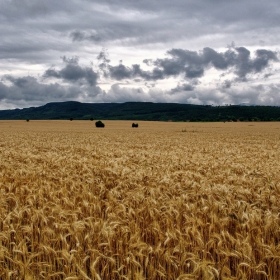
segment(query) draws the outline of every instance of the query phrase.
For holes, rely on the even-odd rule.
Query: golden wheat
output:
[[[279,123],[177,123],[139,122],[139,128],[131,130],[131,121],[107,121],[105,129],[97,129],[91,121],[0,121],[0,279],[205,279],[280,279],[280,175],[279,168],[280,152],[279,148],[280,128]]]

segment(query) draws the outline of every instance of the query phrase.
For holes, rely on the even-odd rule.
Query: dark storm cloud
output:
[[[118,80],[126,79],[127,78],[131,78],[133,77],[133,73],[132,69],[121,64],[117,65],[119,66],[109,66],[109,70],[111,78]]]
[[[193,91],[195,89],[194,85],[187,83],[185,83],[181,85],[177,85],[177,87],[173,89],[171,89],[171,93],[174,93],[184,91]]]
[[[236,66],[236,74],[237,74],[239,78],[246,78],[246,75],[250,73],[258,73],[265,69],[269,64],[269,62],[274,61],[278,61],[277,54],[276,52],[273,52],[269,50],[261,49],[257,50],[255,53],[255,58],[251,58],[250,55],[251,54],[249,50],[243,47],[238,47],[240,48],[235,48],[237,54],[233,54],[232,57],[232,64]]]
[[[103,50],[102,50],[97,57],[97,58],[99,62],[99,68],[105,77],[111,77],[111,78],[119,81],[125,79],[142,78],[147,81],[164,79],[164,71],[158,68],[154,68],[152,71],[148,71],[142,70],[140,65],[138,64],[134,64],[131,66],[126,66],[122,64],[122,60],[120,64],[116,66],[110,65],[110,61],[108,58],[108,54]]]
[[[92,32],[90,32],[88,33],[83,31],[75,30],[70,33],[70,37],[74,42],[77,41],[79,42],[84,41],[98,42],[101,41],[101,37],[96,34]]]
[[[195,78],[202,77],[206,69],[213,67],[218,70],[225,70],[231,68],[233,68],[236,75],[240,78],[246,78],[246,75],[250,73],[258,73],[265,69],[271,61],[278,61],[277,53],[269,50],[260,49],[255,52],[254,57],[252,57],[250,51],[244,47],[230,48],[226,51],[222,53],[219,53],[208,47],[199,52],[195,52],[187,50],[177,49],[173,49],[167,52],[172,58],[159,59],[154,62],[154,65],[159,66],[163,69],[166,76],[173,75],[177,75],[184,72],[186,78]]]
[[[108,66],[109,73],[110,77],[119,81],[125,79],[130,79],[136,77],[140,77],[147,81],[164,79],[165,77],[163,70],[159,69],[160,68],[155,68],[151,71],[146,71],[142,70],[139,64],[135,64],[130,67],[125,66],[121,64],[117,65],[119,66]]]
[[[0,81],[0,100],[2,100],[7,97],[8,91],[8,87]]]
[[[21,100],[30,101],[43,100],[45,101],[55,99],[72,98],[76,98],[80,91],[78,88],[66,88],[56,83],[54,84],[43,84],[39,82],[36,78],[29,76],[19,78],[11,76],[5,76],[5,80],[10,81],[12,84],[9,86],[5,86],[5,95],[3,98],[11,100]]]
[[[60,70],[56,70],[51,68],[46,70],[43,76],[44,78],[48,78],[53,77],[53,78],[62,79],[66,81],[73,82],[85,80],[90,86],[94,86],[97,84],[98,74],[93,71],[92,68],[88,67],[81,67],[78,63],[79,59],[77,57],[71,58],[66,58],[65,55],[62,59],[66,64],[66,66]]]
[[[143,61],[149,65],[153,65],[153,69],[150,71],[145,71],[141,69],[140,65],[135,64],[130,67],[122,64],[115,66],[110,65],[109,60],[101,66],[106,65],[106,69],[107,69],[111,78],[118,80],[140,77],[146,80],[158,80],[171,77],[175,77],[181,75],[187,79],[195,79],[203,77],[207,69],[214,68],[220,71],[229,70],[236,74],[239,79],[244,80],[248,74],[255,74],[260,72],[269,67],[272,62],[277,62],[278,60],[277,53],[270,50],[262,49],[257,50],[252,56],[251,53],[246,47],[238,47],[230,48],[224,52],[217,52],[213,49],[208,47],[199,52],[180,49],[172,49],[167,52],[168,57],[163,59],[159,58],[154,60],[146,59]],[[106,58],[102,53],[102,59]]]
[[[72,86],[63,86],[57,83],[44,84],[39,81],[34,77],[29,76],[21,77],[15,77],[8,75],[4,77],[0,83],[0,99],[1,103],[10,103],[15,104],[15,107],[25,107],[36,106],[45,104],[49,102],[59,101],[74,100],[80,101],[89,102],[94,98],[100,94],[102,94],[102,90],[98,87],[94,87],[90,86],[83,88],[74,85]],[[9,81],[10,85],[3,84],[5,81]]]
[[[64,63],[71,64],[73,64],[78,65],[79,61],[79,57],[78,56],[74,56],[69,58],[69,57],[64,56],[62,57],[61,58]]]

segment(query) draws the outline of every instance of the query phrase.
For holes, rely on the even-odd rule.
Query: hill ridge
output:
[[[248,120],[263,121],[280,120],[280,107],[272,106],[246,106],[236,105],[222,106],[200,105],[173,103],[134,102],[133,101],[122,103],[84,103],[77,101],[66,101],[62,102],[50,102],[42,106],[19,109],[0,110],[0,120],[22,120],[26,119],[35,120],[57,120],[73,118],[75,120],[99,119],[106,120],[142,120],[165,121],[171,120],[174,121],[227,121]]]

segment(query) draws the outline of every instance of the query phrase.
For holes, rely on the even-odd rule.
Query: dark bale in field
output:
[[[105,126],[105,124],[101,121],[100,120],[96,122],[95,125],[96,127],[100,127],[104,128]]]
[[[132,123],[132,127],[135,128],[139,127],[138,126],[138,124],[136,123]]]

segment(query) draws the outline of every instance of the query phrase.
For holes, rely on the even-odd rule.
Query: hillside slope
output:
[[[206,121],[249,120],[260,120],[264,121],[275,120],[280,120],[280,107],[266,106],[219,106],[215,107],[211,106],[169,103],[134,102],[120,103],[82,103],[73,101],[49,103],[44,106],[10,110],[0,110],[0,120],[15,120],[28,119],[32,120],[59,119],[90,119],[133,120],[180,121]]]

